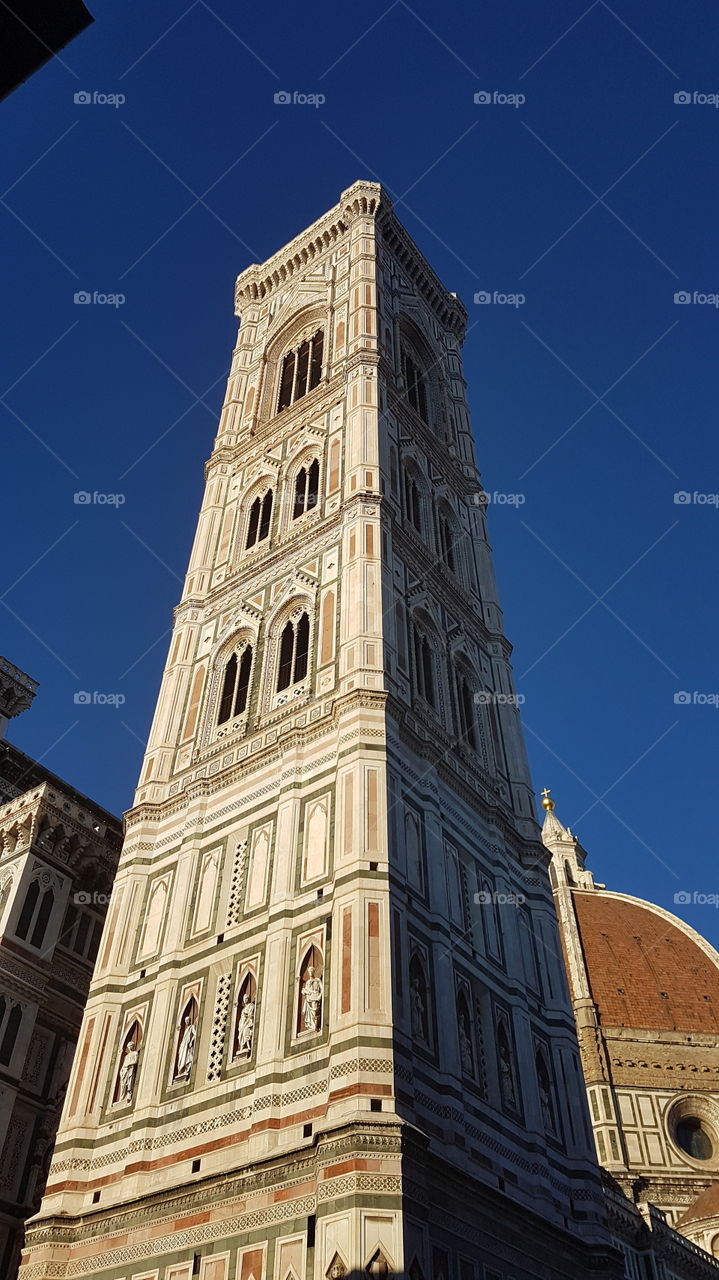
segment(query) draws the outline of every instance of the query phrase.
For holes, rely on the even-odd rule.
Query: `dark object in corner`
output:
[[[0,100],[6,97],[94,21],[82,0],[17,0],[12,0],[11,5],[0,4]]]

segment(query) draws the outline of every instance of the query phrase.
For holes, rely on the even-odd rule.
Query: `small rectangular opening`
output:
[[[223,932],[222,934],[218,935],[217,939],[217,943],[220,944],[224,942],[224,938],[225,936]]]
[[[146,969],[143,968],[140,972],[139,975],[140,980],[146,976]]]
[[[370,1101],[370,1110],[373,1112],[382,1112],[382,1100],[373,1098]]]
[[[316,1217],[314,1214],[308,1216],[307,1223],[307,1248],[314,1248],[315,1244],[316,1222]]]
[[[378,869],[378,863],[376,862],[370,862],[369,865],[369,870],[375,873]]]
[[[321,888],[317,890],[317,899],[318,901],[322,899],[323,898],[324,890]]]
[[[92,1197],[92,1203],[94,1204],[100,1202],[101,1191],[94,1191]]]
[[[192,1162],[192,1172],[195,1173],[199,1172],[201,1167],[201,1159],[194,1159]]]
[[[313,1127],[311,1123],[303,1125],[303,1137],[307,1138],[312,1136],[313,1131]]]

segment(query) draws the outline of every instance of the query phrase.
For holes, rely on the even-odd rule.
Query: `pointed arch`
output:
[[[244,544],[245,550],[250,550],[255,546],[269,537],[274,497],[272,485],[266,478],[264,489],[259,490],[250,504]]]
[[[6,1022],[0,1045],[0,1064],[7,1066],[10,1064],[15,1046],[23,1015],[23,1007],[19,1004],[13,1004]]]
[[[383,1280],[391,1274],[391,1268],[390,1263],[385,1254],[381,1248],[377,1248],[368,1263],[366,1269],[366,1274],[376,1280]]]
[[[304,680],[307,674],[309,649],[310,629],[309,615],[304,609],[297,617],[290,617],[283,627],[280,638],[276,691],[280,692],[287,688]]]
[[[37,879],[33,879],[27,889],[20,915],[15,931],[17,937],[26,940],[34,915],[37,903],[40,896],[40,886]]]
[[[236,644],[225,664],[217,714],[217,725],[220,726],[244,713],[247,709],[253,660],[253,646],[245,639]]]

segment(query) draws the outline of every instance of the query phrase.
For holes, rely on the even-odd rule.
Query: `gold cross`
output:
[[[549,796],[550,794],[550,789],[545,788],[540,794],[541,796],[545,798]]]

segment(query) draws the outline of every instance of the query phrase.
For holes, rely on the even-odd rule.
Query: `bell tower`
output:
[[[618,1274],[608,1240],[543,845],[539,833],[491,557],[459,355],[467,316],[413,244],[380,185],[357,181],[331,210],[265,263],[247,268],[236,283],[239,330],[195,540],[113,896],[45,1197],[26,1241],[24,1280],[90,1275],[115,1280],[309,1280],[366,1275],[465,1280],[574,1280]]]

